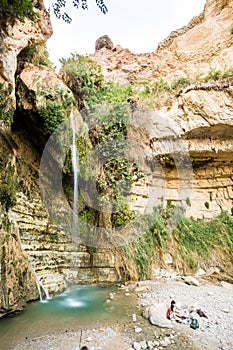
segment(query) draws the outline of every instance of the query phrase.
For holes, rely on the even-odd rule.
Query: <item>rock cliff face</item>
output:
[[[21,309],[28,301],[35,300],[39,298],[35,276],[28,262],[27,254],[23,251],[21,246],[19,232],[16,226],[10,221],[9,214],[9,207],[15,204],[15,180],[19,175],[19,167],[17,153],[20,147],[17,140],[12,136],[9,126],[13,118],[14,111],[16,106],[15,81],[15,76],[17,64],[17,56],[23,48],[45,42],[52,33],[51,23],[43,8],[34,10],[39,15],[34,23],[27,18],[23,24],[18,21],[13,25],[6,24],[0,33],[1,40],[0,45],[0,82],[1,96],[0,107],[1,111],[0,116],[1,121],[0,136],[1,181],[1,203],[0,208],[1,214],[0,253],[1,259],[0,268],[1,272],[0,279],[0,310],[1,316]],[[29,169],[33,169],[33,158]],[[28,173],[26,172],[21,178],[23,179]]]
[[[142,144],[151,159],[155,157],[160,160],[157,167],[162,166],[163,171],[161,176],[165,177],[162,191],[158,191],[164,202],[178,203],[187,200],[187,215],[210,218],[225,210],[231,213],[233,209],[232,186],[232,165],[233,89],[232,77],[207,83],[195,83],[175,94],[171,95],[164,93],[154,97],[155,102],[153,112],[165,120],[170,120],[174,135],[169,135],[166,127],[162,126],[159,117],[154,120],[153,114],[149,113],[145,116],[141,113],[134,121],[136,126],[130,126],[130,138]],[[203,11],[199,16],[192,19],[188,25],[170,34],[163,42],[159,44],[155,52],[151,53],[138,55],[118,46],[112,52],[103,48],[91,56],[102,68],[106,79],[115,81],[122,85],[136,82],[155,82],[162,78],[169,83],[177,79],[188,78],[191,82],[208,73],[210,69],[223,71],[233,67],[233,42],[231,14],[233,10],[233,1],[226,1],[208,0]],[[186,199],[177,197],[181,174],[177,174],[177,167],[174,160],[174,151],[163,142],[164,138],[168,141],[173,136],[182,140],[182,146],[187,151],[192,162],[192,180],[186,184],[189,188]],[[150,199],[157,191],[152,189],[159,174],[151,174],[142,182],[134,184],[131,208],[140,211],[149,210],[157,202]]]
[[[25,17],[25,21],[23,24],[17,20],[13,26],[8,24],[4,30],[0,27],[0,35],[1,39],[0,46],[0,84],[2,90],[7,89],[11,103],[8,103],[5,109],[5,113],[15,108],[15,74],[17,66],[17,57],[21,50],[27,47],[32,47],[38,44],[45,43],[52,34],[52,28],[49,16],[45,10],[43,5],[41,9],[35,8],[34,10],[38,17],[34,22]]]
[[[20,239],[16,229],[13,234],[8,232],[0,231],[0,244],[1,248],[0,253],[0,318],[6,314],[12,313],[16,311],[20,311],[25,306],[27,301],[38,299],[38,292],[35,277],[28,263],[27,253],[23,252],[19,241]]]
[[[178,77],[186,77],[194,78],[201,74],[206,74],[211,68],[223,70],[227,67],[232,67],[233,48],[232,19],[233,4],[231,0],[222,1],[212,0],[208,0],[202,13],[198,17],[194,17],[188,25],[178,30],[173,32],[162,42],[158,46],[155,52],[144,54],[135,54],[118,46],[112,51],[103,48],[90,57],[95,60],[102,66],[104,74],[107,79],[116,81],[122,84],[132,83],[136,80],[148,80],[152,81],[158,78],[165,78],[169,81]]]
[[[143,145],[146,154],[152,159],[159,159],[154,171],[143,183],[135,183],[133,191],[132,208],[139,211],[150,210],[154,202],[149,203],[152,194],[155,198],[157,190],[159,197],[163,196],[164,204],[168,203],[179,204],[186,201],[186,216],[211,218],[220,214],[222,210],[232,213],[233,203],[233,188],[232,175],[233,159],[232,155],[233,149],[233,77],[214,83],[200,83],[183,89],[174,101],[171,109],[166,112],[157,110],[154,114],[150,112],[143,117],[143,113],[139,113],[138,118],[143,127],[136,128],[138,120],[134,119],[135,125],[130,127],[129,137]],[[190,169],[180,168],[179,162],[176,157],[176,152],[185,154],[190,162]],[[159,176],[164,178],[162,184],[157,182]],[[180,186],[186,187],[183,194]],[[186,172],[186,181],[182,184]],[[186,166],[183,162],[181,167]]]
[[[110,252],[96,252],[74,243],[52,223],[40,196],[39,179],[39,172],[41,155],[48,138],[54,127],[51,110],[56,110],[57,116],[61,122],[69,117],[71,109],[78,115],[73,96],[71,92],[52,70],[44,66],[34,66],[26,61],[17,63],[18,54],[22,49],[44,43],[52,33],[51,23],[48,16],[42,6],[41,10],[36,10],[40,18],[34,23],[27,19],[22,23],[16,22],[13,27],[8,26],[7,31],[1,31],[0,80],[1,93],[0,106],[1,113],[0,144],[1,189],[0,220],[0,317],[20,309],[28,302],[39,298],[38,283],[44,297],[47,293],[51,295],[63,291],[69,283],[86,283],[112,281],[118,279],[114,265],[114,258]],[[79,116],[79,128],[84,123]]]

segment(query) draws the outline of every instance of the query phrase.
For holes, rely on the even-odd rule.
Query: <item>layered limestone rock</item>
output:
[[[193,192],[190,200],[192,205],[188,210],[188,215],[192,215],[195,217],[206,217],[210,218],[215,216],[223,210],[233,213],[233,181],[232,177],[233,163],[233,77],[216,83],[204,84],[199,84],[184,90],[178,98],[178,109],[179,115],[176,119],[182,130],[182,135],[187,145],[193,166],[194,181],[193,182]],[[173,112],[174,118],[178,115]]]
[[[232,214],[233,209],[233,182],[232,178],[233,162],[233,77],[215,83],[197,84],[187,87],[180,93],[170,110],[165,112],[158,111],[139,112],[129,129],[128,134],[131,141],[141,140],[139,145],[143,145],[144,159],[146,155],[154,167],[146,170],[148,175],[145,179],[135,183],[132,190],[133,194],[131,208],[140,212],[151,211],[154,205],[165,204],[181,204],[186,208],[188,216],[211,218],[216,216],[224,210]],[[183,159],[178,158],[183,154]]]
[[[67,286],[79,283],[112,282],[118,279],[114,264],[115,262],[113,253],[111,251],[91,250],[72,241],[66,233],[61,231],[60,228],[53,224],[45,210],[44,205],[39,196],[35,196],[31,199],[27,198],[22,192],[17,194],[17,203],[11,212],[11,216],[18,228],[21,240],[22,249],[28,254],[28,258],[37,275],[39,283],[46,294],[53,295],[65,290]]]

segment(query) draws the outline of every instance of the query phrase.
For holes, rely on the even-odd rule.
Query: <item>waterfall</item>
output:
[[[16,220],[14,216],[14,213],[10,210],[9,209],[8,216],[9,220],[14,226],[16,230],[18,239],[20,244],[20,246],[23,252],[24,249],[23,249],[21,240],[19,228]],[[30,268],[32,272],[35,277],[36,282],[39,295],[41,303],[43,300],[43,298],[41,289],[42,287],[40,285],[39,280],[34,268],[33,268],[32,264],[29,259],[29,257],[28,256],[28,260]]]
[[[70,118],[71,122],[72,134],[72,143],[71,147],[72,155],[72,159],[73,175],[74,179],[73,198],[73,217],[72,236],[74,241],[77,236],[77,231],[78,227],[77,222],[78,199],[78,153],[76,143],[76,132],[75,121],[73,113],[71,113]]]
[[[46,288],[43,288],[44,292],[45,292],[46,300],[51,299],[48,291]]]
[[[43,302],[43,297],[42,293],[41,288],[38,277],[36,273],[34,268],[33,267],[31,262],[29,261],[30,268],[35,277],[36,282],[38,291],[39,292],[40,302]]]

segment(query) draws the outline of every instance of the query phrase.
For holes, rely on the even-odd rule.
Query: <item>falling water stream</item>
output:
[[[72,236],[73,240],[76,240],[77,236],[78,225],[76,224],[78,223],[77,219],[78,199],[78,153],[76,143],[76,132],[75,119],[73,114],[71,113],[70,117],[72,132],[72,143],[71,147],[72,155],[73,178],[74,178],[73,199],[73,224],[72,228],[73,228]]]
[[[39,280],[36,273],[34,268],[33,267],[31,262],[29,261],[30,268],[32,272],[35,277],[36,282],[38,291],[39,293],[40,302],[44,301],[43,300],[43,297],[40,284],[39,281]]]

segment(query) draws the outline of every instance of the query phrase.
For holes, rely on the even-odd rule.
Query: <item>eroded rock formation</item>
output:
[[[155,52],[142,54],[135,54],[126,49],[117,51],[101,50],[90,56],[101,65],[106,79],[116,81],[122,84],[132,83],[136,80],[148,80],[152,81],[158,78],[166,78],[165,80],[169,81],[178,77],[185,77],[194,78],[199,75],[206,73],[212,68],[224,71],[225,67],[231,67],[233,58],[232,11],[233,13],[233,4],[231,0],[222,1],[214,0],[208,0],[203,11],[198,17],[194,17],[187,26],[171,33],[163,42],[159,43]]]
[[[163,168],[163,175],[168,180],[163,184],[164,190],[159,195],[167,202],[179,203],[181,199],[177,194],[179,181],[173,157],[169,143],[171,137],[181,138],[184,147],[188,152],[192,165],[193,181],[188,186],[190,190],[187,196],[187,215],[210,218],[225,210],[231,213],[233,209],[232,186],[232,138],[233,108],[232,77],[206,83],[195,83],[180,91],[177,95],[164,93],[154,97],[153,112],[165,120],[170,120],[171,125],[166,128],[150,113],[139,115],[129,127],[129,134],[131,139],[144,145],[144,152],[152,159],[156,157]],[[208,74],[210,70],[223,72],[228,69],[232,69],[233,53],[232,17],[233,5],[232,1],[208,0],[202,13],[198,16],[193,18],[188,25],[170,34],[163,42],[159,43],[155,52],[146,54],[135,54],[126,49],[117,51],[101,50],[90,56],[101,66],[106,79],[115,81],[123,85],[134,84],[134,81],[155,82],[162,78],[164,82],[171,83],[177,79],[187,77],[191,82]],[[133,186],[132,208],[142,212],[150,209],[156,201],[149,199],[155,195],[153,189],[160,173],[155,175],[150,169],[151,176]],[[173,128],[173,135],[168,133],[168,127]],[[167,139],[166,144],[161,141]]]
[[[27,253],[23,252],[19,241],[19,237],[16,230],[13,234],[8,232],[0,231],[0,302],[0,317],[20,310],[25,306],[28,301],[37,300],[39,297],[35,276],[28,263]]]
[[[45,43],[52,34],[52,28],[49,16],[45,10],[44,6],[33,9],[38,16],[34,22],[25,17],[25,22],[23,23],[17,20],[14,25],[6,24],[6,28],[0,28],[0,35],[1,39],[0,48],[1,52],[0,57],[0,82],[1,90],[6,90],[11,101],[5,110],[5,113],[15,108],[15,74],[17,66],[17,56],[20,52],[20,51],[26,47],[32,47],[38,44]]]
[[[132,208],[142,212],[147,208],[149,212],[155,203],[156,189],[158,197],[163,197],[164,203],[180,204],[180,202],[186,202],[186,215],[190,216],[210,218],[217,216],[223,210],[232,213],[233,203],[233,184],[231,175],[233,170],[233,108],[233,77],[213,83],[198,84],[185,88],[174,101],[172,108],[165,112],[160,110],[143,113],[139,112],[129,129],[129,138],[143,146],[144,152],[151,160],[158,159],[154,170],[147,170],[150,175],[147,179],[135,184],[133,188],[133,195]],[[187,155],[190,162],[189,177],[182,185],[183,177],[188,170],[182,168],[186,165],[176,159],[176,153],[183,153]],[[186,190],[182,190],[180,186],[186,186]],[[158,182],[164,176],[164,181]]]

